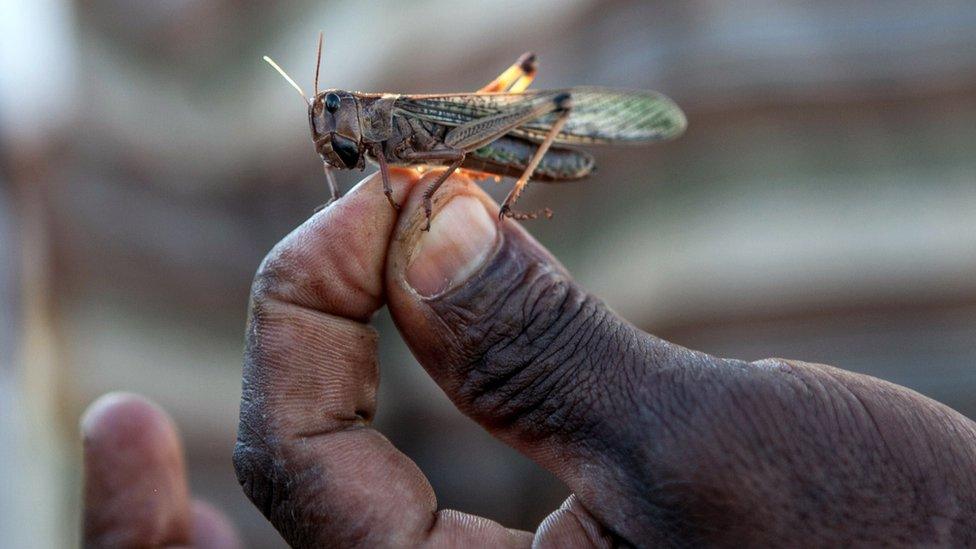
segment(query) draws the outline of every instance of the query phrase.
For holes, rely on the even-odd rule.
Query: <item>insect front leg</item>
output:
[[[327,184],[330,192],[330,196],[329,200],[314,209],[313,211],[317,212],[323,209],[340,197],[339,189],[331,169],[327,163],[323,162],[324,173],[326,177]]]
[[[383,147],[382,142],[373,148],[373,152],[378,162],[382,179],[384,192],[390,204],[396,211],[400,211],[400,206],[398,205],[393,197],[388,164],[382,149]]]
[[[443,161],[453,161],[444,172],[440,174],[436,180],[428,186],[423,195],[423,204],[426,216],[426,224],[422,231],[429,231],[431,222],[432,212],[432,197],[451,174],[460,167],[464,160],[465,154],[464,150],[454,149],[444,149],[446,150],[426,151],[419,151],[410,153],[405,157],[409,160],[414,161],[434,160]]]
[[[513,92],[518,93],[523,91],[529,87],[535,76],[537,69],[537,60],[535,54],[531,52],[527,52],[521,55],[516,62],[503,72],[495,79],[477,91],[477,93]]]
[[[327,163],[323,162],[323,166],[330,194],[330,198],[329,203],[330,203],[336,200],[340,197],[338,186],[331,168]]]
[[[499,219],[510,217],[517,219],[535,219],[540,213],[548,218],[552,215],[548,208],[532,213],[515,212],[511,209],[517,201],[536,168],[569,118],[572,108],[572,100],[570,94],[564,93],[553,99],[561,112],[559,116],[550,128],[543,141],[539,146],[526,168],[506,198],[499,212]]]

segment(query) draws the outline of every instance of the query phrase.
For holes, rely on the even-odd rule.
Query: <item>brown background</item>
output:
[[[259,59],[271,54],[303,85],[310,88],[317,31],[325,30],[324,86],[374,91],[421,92],[474,90],[526,50],[537,51],[541,64],[538,88],[587,84],[660,89],[685,107],[691,124],[683,139],[649,149],[596,149],[600,172],[584,183],[529,187],[524,206],[552,206],[557,217],[529,227],[592,292],[639,326],[685,346],[742,359],[782,356],[825,362],[903,383],[976,418],[976,5],[971,2],[823,2],[705,1],[677,2],[502,1],[347,2],[131,2],[115,0],[16,0],[0,9],[0,129],[0,361],[0,530],[13,545],[60,546],[77,542],[79,479],[77,417],[102,392],[121,389],[147,393],[173,413],[185,437],[193,488],[232,515],[251,547],[281,546],[273,531],[241,495],[229,461],[236,428],[243,326],[249,281],[263,254],[326,197],[320,166],[310,146],[303,107],[291,89]],[[378,425],[430,476],[442,506],[483,514],[511,526],[532,529],[567,493],[554,479],[458,414],[412,359],[385,313],[378,315],[383,363]],[[364,174],[339,175],[346,188]],[[508,183],[487,185],[498,198]]]

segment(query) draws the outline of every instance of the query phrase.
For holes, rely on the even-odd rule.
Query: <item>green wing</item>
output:
[[[556,136],[556,143],[570,144],[630,142],[634,143],[665,140],[677,137],[687,126],[685,115],[675,103],[664,95],[651,91],[636,91],[589,87],[579,87],[562,90],[539,90],[520,93],[458,94],[403,96],[397,99],[396,108],[409,115],[448,126],[456,126],[477,118],[498,114],[507,110],[521,108],[538,101],[547,101],[562,93],[569,93],[573,101],[572,112],[561,132]],[[559,115],[551,113],[517,128],[508,134],[540,142]]]

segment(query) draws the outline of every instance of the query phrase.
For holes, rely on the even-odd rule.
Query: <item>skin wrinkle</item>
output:
[[[832,432],[832,430],[828,430],[828,432]],[[790,439],[786,439],[784,440],[788,440]],[[828,433],[823,433],[826,434]]]
[[[534,380],[519,380],[513,388],[511,384],[514,379],[507,380],[511,389],[505,392],[510,394],[503,404],[488,413],[497,418],[502,407],[509,408],[510,403],[515,402],[522,410],[509,411],[504,417],[514,417],[514,421],[521,421],[530,425],[538,423],[533,417],[538,416],[543,403],[559,400],[552,395],[561,393],[555,388],[546,390],[546,381],[554,377],[566,381],[580,365],[566,366],[566,361],[559,367],[544,366],[551,361],[539,360],[548,349],[553,349],[553,340],[565,341],[567,332],[572,332],[568,337],[573,337],[576,333],[565,326],[572,323],[584,308],[573,306],[575,314],[564,323],[551,324],[554,316],[557,320],[564,316],[560,314],[560,307],[565,308],[566,302],[573,298],[560,290],[564,297],[563,302],[560,306],[552,308],[550,313],[543,317],[541,312],[533,315],[527,324],[523,323],[523,329],[516,335],[508,339],[509,345],[519,341],[528,333],[533,331],[533,326],[540,326],[538,330],[539,335],[531,345],[534,353],[524,359],[522,366],[510,366],[519,377],[527,371],[541,370]],[[482,398],[490,397],[499,391],[489,392],[494,387],[482,386]],[[501,353],[485,355],[483,361],[488,362]],[[541,346],[537,341],[542,338]],[[524,342],[519,348],[525,348]],[[560,350],[565,345],[559,345]],[[561,384],[556,382],[557,388]]]
[[[802,374],[788,364],[778,372],[789,376],[795,381],[794,388],[798,383],[803,392],[802,397],[810,397],[800,399],[801,404],[812,399],[813,406],[808,405],[804,407],[805,415],[809,415],[821,420],[818,422],[826,425],[839,426],[841,422],[841,412],[838,407],[835,399],[829,398],[830,393],[828,389],[820,379]],[[831,439],[832,444],[837,441],[833,434],[835,430],[831,429],[827,434]]]
[[[527,375],[526,371],[532,369],[528,367],[508,367],[502,372],[493,372],[488,364],[504,361],[504,351],[517,341],[525,332],[524,328],[512,337],[505,337],[499,341],[504,342],[500,349],[496,350],[494,346],[480,356],[475,357],[469,366],[469,371],[465,374],[468,380],[464,384],[472,394],[478,395],[471,404],[475,406],[481,406],[497,413],[504,406],[504,402],[494,404],[490,404],[500,396],[506,400],[519,393],[525,384],[521,382],[518,386],[512,387],[513,378]],[[531,364],[539,353],[544,351],[539,349],[536,354],[527,358],[526,363]],[[536,378],[544,374],[546,369],[541,368]],[[499,357],[499,361],[493,361],[494,357]],[[479,401],[487,402],[479,405]]]
[[[683,426],[685,425],[684,416],[666,413],[671,404],[668,400],[656,398],[661,389],[661,385],[651,384],[639,386],[640,391],[648,396],[647,401],[640,401],[636,409],[640,410],[639,420],[642,425],[646,430],[657,434],[657,440],[649,442],[654,443],[663,439],[674,439],[677,435],[675,424],[679,423]],[[668,421],[663,417],[667,414],[674,421]],[[661,403],[657,406],[649,405],[653,403]]]
[[[263,515],[270,518],[274,506],[275,492],[274,487],[279,484],[273,480],[273,465],[263,465],[272,461],[268,452],[259,452],[253,445],[247,444],[248,437],[239,435],[238,441],[235,445],[233,457],[237,479],[247,497]],[[261,476],[256,472],[262,471]]]
[[[444,327],[445,333],[451,333],[454,337],[450,338],[451,344],[463,349],[463,344],[457,344],[466,340],[483,340],[496,331],[490,329],[482,330],[472,321],[479,316],[475,311],[459,307],[448,307],[434,318]],[[509,295],[506,295],[502,298],[491,303],[496,309],[501,307],[508,301]],[[462,385],[459,389],[461,394],[473,394]],[[509,294],[513,292],[516,286],[512,285],[507,287]],[[459,357],[464,355],[464,351],[452,353]],[[484,275],[480,273],[475,273],[473,280]],[[494,317],[497,313],[493,311],[487,315]],[[471,359],[465,359],[462,363],[470,363]],[[469,332],[470,338],[462,337]],[[454,292],[447,292],[446,296]],[[488,268],[486,266],[482,273]]]
[[[539,349],[536,353],[528,357],[525,362],[529,364],[543,362],[550,362],[551,357],[560,351],[551,344],[569,327],[578,325],[577,320],[586,310],[585,298],[576,306],[575,301],[580,301],[580,296],[574,295],[572,291],[567,291],[565,285],[557,281],[558,291],[554,292],[563,295],[559,305],[548,306],[539,304],[546,294],[545,288],[535,291],[538,286],[543,286],[546,281],[540,277],[533,285],[533,290],[536,295],[527,320],[522,321],[522,329],[517,337],[511,338],[503,348],[504,349],[524,338],[534,350]],[[533,337],[531,333],[534,327],[538,327],[538,334]],[[579,332],[575,330],[572,335],[574,341]],[[557,324],[553,324],[550,320],[555,315]],[[565,315],[566,310],[571,311],[570,316]],[[547,372],[542,372],[545,377],[549,377]],[[542,316],[549,312],[549,316]],[[571,301],[575,302],[570,306]]]
[[[736,401],[741,402],[740,394],[745,388],[741,386],[730,390],[721,387],[717,389],[722,392],[721,398],[725,400],[723,407],[729,411],[729,417],[736,418],[731,422],[730,429],[720,433],[721,438],[719,442],[712,450],[712,460],[718,460],[731,470],[740,471],[749,471],[761,465],[763,455],[768,454],[767,459],[774,460],[771,444],[760,435],[762,429],[758,426],[760,422],[770,424],[768,417],[775,417],[776,410],[765,411],[760,407],[739,404],[740,408],[734,408]],[[757,448],[757,453],[751,456],[742,449],[750,446]],[[785,464],[787,460],[779,457],[780,463]],[[724,451],[720,457],[714,453]],[[754,413],[748,413],[751,408]]]
[[[730,422],[729,429],[735,432],[723,432],[723,442],[727,442],[724,446],[732,445],[730,441],[738,441],[737,445],[753,444],[760,449],[764,447],[764,441],[757,439],[753,434],[762,430],[753,427],[761,422],[768,425],[772,424],[773,412],[765,413],[760,402],[758,407],[750,404],[751,398],[747,387],[743,386],[740,377],[733,367],[728,367],[725,384],[720,383],[717,388],[714,383],[709,384],[709,391],[719,391],[720,395],[713,398],[722,398],[726,403],[723,407],[729,417],[736,418]],[[749,465],[745,460],[744,456],[740,459],[739,452],[726,452],[725,458],[739,461],[741,466],[747,469]],[[695,414],[703,413],[700,409],[702,405],[699,401]]]
[[[822,400],[825,404],[821,424],[828,426],[825,437],[829,437],[831,443],[839,446],[844,438],[844,427],[851,423],[844,421],[846,405],[842,399],[834,398],[833,393],[822,381],[815,377],[813,378],[820,389],[819,394]],[[802,381],[812,377],[810,376],[795,374],[797,379]],[[856,428],[856,425],[851,424],[851,427]],[[795,373],[791,368],[790,372]]]
[[[547,307],[538,307],[538,303],[545,297],[546,289],[553,289],[547,278],[549,272],[540,272],[534,268],[528,268],[520,284],[512,284],[503,299],[499,300],[496,312],[512,301],[517,289],[522,286],[527,286],[526,293],[531,296],[532,306],[527,305],[530,299],[523,300],[522,317],[511,321],[518,333],[507,337],[503,335],[499,337],[499,341],[492,345],[483,355],[487,357],[501,355],[510,347],[520,341],[523,336],[529,341],[534,340],[528,333],[546,311]],[[563,301],[554,309],[564,309],[565,304],[572,296],[567,292],[551,292],[555,293],[561,293]],[[545,350],[545,344],[532,359]],[[526,283],[525,279],[532,279],[531,283]],[[546,333],[543,327],[543,335]]]
[[[531,266],[527,272],[531,273],[532,281],[528,286],[526,293],[530,297],[524,300],[523,311],[523,324],[530,328],[539,324],[538,319],[546,312],[552,310],[565,310],[567,303],[571,300],[580,300],[582,292],[574,291],[570,281],[560,274],[536,264]],[[547,327],[543,324],[540,331],[545,336]],[[557,304],[552,302],[561,297],[561,301]],[[526,305],[528,305],[528,315],[526,311]]]
[[[778,412],[778,405],[780,401],[797,401],[803,408],[799,417],[805,417],[811,413],[810,406],[802,406],[811,399],[822,395],[825,399],[829,393],[820,380],[805,374],[787,363],[786,367],[777,371],[783,382],[773,386],[773,389],[789,393],[781,396],[777,399],[768,403],[768,413],[759,417],[765,417],[764,427],[756,429],[760,432],[768,432],[767,440],[776,439],[788,444],[798,438],[794,435],[798,432],[812,438],[827,436],[827,444],[836,445],[838,441],[833,436],[842,423],[840,411],[836,407],[836,400],[827,398],[830,402],[830,410],[834,412],[834,421],[829,424],[837,427],[818,433],[806,431],[803,422],[778,422],[773,420]],[[790,448],[789,456],[803,454],[796,451],[797,447],[794,443]],[[764,405],[760,402],[753,407]],[[814,405],[813,410],[819,408]]]
[[[882,448],[888,455],[893,457],[895,454],[890,447],[883,428],[869,407],[869,404],[859,396],[857,392],[851,389],[831,372],[829,370],[824,373],[836,381],[836,385],[857,402],[861,410],[867,417],[874,429],[874,431],[881,443]]]
[[[582,403],[592,400],[587,398],[585,385],[580,381],[579,385],[566,382],[574,372],[563,372],[557,376],[558,369],[552,368],[544,376],[542,382],[537,385],[536,391],[550,398],[542,400],[536,407],[543,416],[542,424],[546,426],[550,432],[559,434],[560,438],[565,441],[572,441],[591,436],[592,427],[585,422],[586,417],[573,413]],[[583,370],[591,361],[585,360],[577,364],[576,369]],[[582,395],[571,394],[578,388]],[[566,402],[560,406],[553,406],[557,402]],[[548,384],[549,379],[556,377],[553,381]]]
[[[508,338],[505,345],[497,349],[496,354],[500,354],[514,346],[522,348],[530,347],[535,352],[530,361],[535,361],[559,335],[561,328],[572,322],[573,318],[563,318],[562,311],[571,310],[574,317],[579,314],[581,308],[574,305],[580,299],[570,291],[564,281],[545,273],[537,274],[526,292],[528,299],[519,299],[516,294],[516,301],[533,302],[526,313],[526,306],[522,306],[522,316],[514,318],[518,333]]]
[[[924,476],[918,473],[912,476],[911,485],[918,499],[922,497],[921,488],[929,488],[926,495],[941,504],[937,510],[945,517],[950,518],[960,528],[965,524],[964,520],[956,520],[958,514],[958,505],[951,493],[958,481],[948,478],[949,471],[975,471],[974,462],[967,465],[959,463],[958,457],[950,454],[949,459],[953,461],[955,466],[942,469],[944,474],[933,477],[931,473]],[[918,447],[912,447],[908,449],[912,454],[908,457],[909,462],[925,462],[927,471],[939,471],[938,458],[930,445],[925,444]],[[926,425],[921,420],[918,409],[907,408],[907,413],[911,416],[912,424]],[[914,429],[906,436],[929,439],[931,434],[922,428],[919,433]],[[935,417],[948,419],[944,408],[940,405],[932,406]],[[955,425],[945,425],[945,429],[949,432],[955,431]],[[972,477],[963,475],[962,482],[971,481]],[[936,522],[933,522],[933,530],[944,529],[944,526],[935,526]],[[924,458],[918,454],[924,452]],[[974,511],[971,505],[970,514]]]
[[[697,483],[690,484],[686,482],[678,482],[676,485],[673,480],[664,484],[659,477],[657,480],[651,479],[647,481],[652,485],[662,485],[669,486],[672,497],[675,495],[675,486],[683,486],[687,494],[689,489],[693,491],[689,495],[702,489],[711,484],[711,481],[707,481],[707,484],[701,485]],[[693,522],[686,521],[686,526],[682,530],[682,535],[693,535],[688,529]],[[660,502],[658,503],[665,506],[665,508],[673,506],[681,499],[669,503],[665,502]],[[685,508],[684,514],[690,516],[694,516],[693,512],[694,507],[689,508]],[[701,418],[703,417],[707,419],[710,416],[704,411],[695,416]],[[681,472],[677,472],[673,474],[678,478],[686,478],[686,474]],[[673,456],[665,459],[672,462],[676,461],[680,463],[683,462],[679,459],[675,460]],[[713,501],[721,501],[721,498],[716,497],[704,498]],[[701,505],[702,496],[698,495],[696,501],[700,501],[695,505]],[[721,407],[725,407],[723,406],[720,398],[717,403]],[[718,448],[722,448],[722,444],[712,445]],[[707,392],[703,397],[707,399],[710,397]],[[717,511],[707,515],[707,516],[712,517]],[[699,521],[699,527],[706,523]],[[708,434],[704,435],[704,439],[708,440]],[[687,436],[687,431],[682,433]],[[700,439],[703,435],[697,435]],[[675,450],[669,450],[669,452],[673,452]],[[715,460],[714,456],[710,459]],[[693,439],[696,435],[692,435]],[[655,470],[655,468],[651,468],[651,470]],[[639,464],[637,464],[638,468],[639,471]]]
[[[589,413],[601,402],[608,399],[612,396],[603,392],[602,398],[597,398],[595,391],[604,386],[598,382],[591,384],[587,383],[587,378],[595,372],[595,365],[604,362],[603,358],[611,356],[597,346],[592,354],[578,352],[583,348],[590,348],[590,342],[607,326],[606,315],[595,314],[600,319],[588,329],[584,326],[580,333],[585,334],[586,342],[582,341],[583,335],[571,341],[572,348],[566,353],[570,356],[584,356],[585,358],[576,369],[574,373],[577,373],[577,382],[582,391],[593,391],[588,398],[570,399],[570,406],[562,411],[563,425],[553,425],[555,427],[563,427],[555,430],[567,433],[574,434],[573,430],[565,428],[566,423],[581,425],[586,424],[581,418],[601,416]],[[555,413],[549,416],[547,423],[552,424],[552,418],[557,416],[559,409]],[[585,437],[589,434],[576,431],[577,437]],[[573,317],[574,321],[581,313],[577,312]],[[577,414],[577,410],[582,404],[583,410]],[[571,422],[571,418],[580,418],[575,422]],[[607,369],[601,367],[601,375]],[[556,350],[551,354],[556,354]]]
[[[509,280],[508,274],[512,269],[521,271],[521,276],[517,283],[504,283],[504,293],[493,300],[479,304],[491,306],[490,310],[478,311],[474,310],[470,305],[456,307],[449,305],[443,310],[439,310],[438,318],[443,317],[450,322],[444,322],[456,339],[463,339],[466,329],[480,329],[474,321],[479,318],[495,318],[502,316],[497,313],[507,303],[511,303],[512,295],[533,275],[533,271],[526,269],[521,269],[521,260],[509,258],[512,264],[504,276],[495,275],[495,278]],[[470,277],[466,284],[458,286],[434,299],[426,300],[433,306],[439,303],[445,303],[450,304],[458,293],[464,292],[466,286],[477,284],[490,275],[490,271],[499,264],[498,257],[504,244],[503,242],[496,248],[493,255],[486,259],[485,266]],[[493,330],[486,330],[479,333],[480,337]],[[497,289],[493,289],[493,293],[498,294]]]
[[[939,414],[949,425],[948,429],[954,436],[953,438],[957,440],[964,440],[968,439],[976,440],[976,426],[970,425],[960,425],[954,422],[950,422],[941,409]],[[962,456],[952,456],[956,470],[964,471],[968,470],[972,471],[976,471],[976,448],[970,448],[968,454],[969,460],[968,464],[962,461]],[[972,475],[964,476],[962,480],[966,485],[967,490],[970,494],[976,492],[976,474]],[[970,510],[976,512],[976,502],[975,501]],[[976,538],[976,532],[973,532],[973,538]]]
[[[506,356],[504,352],[513,344],[521,339],[531,328],[524,320],[520,321],[513,321],[514,327],[518,332],[511,335],[501,333],[497,336],[498,340],[489,346],[487,350],[482,351],[478,348],[478,353],[471,361],[466,375],[468,379],[464,384],[473,393],[479,393],[483,395],[490,395],[493,390],[509,382],[511,378],[523,372],[526,368],[510,367],[500,375],[491,371],[486,366],[478,367],[478,364],[488,365],[494,357],[502,357]],[[525,362],[532,363],[537,355],[545,351],[544,346]]]
[[[906,460],[910,463],[918,463],[924,461],[927,463],[932,463],[937,461],[937,457],[931,448],[927,444],[909,448],[905,454]],[[924,421],[915,410],[909,409],[905,411],[909,421],[909,425],[906,430],[906,436],[915,439],[925,440],[929,438],[929,434],[926,430],[914,427],[915,423]],[[952,483],[943,476],[943,483],[947,486]],[[941,415],[936,411],[937,417]],[[947,429],[947,426],[942,427]],[[953,468],[948,469],[953,471]]]
[[[659,423],[666,432],[676,437],[677,431],[667,428],[671,423],[700,413],[699,407],[691,407],[689,403],[707,401],[710,385],[716,381],[716,368],[703,368],[694,362],[683,368],[673,366],[680,361],[673,349],[667,349],[667,343],[652,336],[645,336],[648,351],[643,354],[648,358],[640,364],[641,387],[655,391],[651,398],[646,399],[645,403],[655,403],[663,410],[657,414]],[[692,427],[686,420],[681,427],[685,430]],[[709,357],[713,361],[720,360]]]
[[[633,376],[630,372],[637,368],[632,349],[625,334],[632,334],[630,325],[626,324],[614,323],[610,313],[605,310],[601,313],[594,333],[605,331],[607,335],[595,342],[596,356],[601,357],[601,368],[589,370],[589,376],[593,378],[592,389],[595,394],[600,394],[603,398],[593,400],[592,415],[612,416],[615,412],[609,404],[615,401],[620,408],[633,411],[637,410],[634,391],[629,381]],[[610,393],[610,387],[619,387],[616,397]],[[581,352],[591,344],[592,338],[578,350]],[[625,354],[619,355],[619,349],[626,349]]]
[[[545,394],[558,393],[560,381],[564,381],[581,371],[588,371],[587,368],[579,367],[571,368],[567,371],[557,367],[538,367],[539,371],[529,379],[520,381],[517,386],[514,395],[530,388],[535,388],[536,392],[540,394],[538,398],[545,398]],[[577,356],[573,351],[565,352],[565,346],[555,347],[549,341],[540,346],[533,342],[533,348],[540,348],[539,352],[526,358],[525,363],[521,370],[516,369],[515,376],[509,376],[508,380],[520,376],[526,372],[534,369],[531,364],[547,364],[558,363],[558,355]],[[585,307],[573,307],[574,312],[563,325],[548,329],[549,333],[563,332],[566,325],[574,325],[579,316],[584,313]],[[574,349],[578,349],[578,342],[583,333],[576,329],[572,335],[573,339],[566,343]],[[556,310],[563,310],[570,299],[569,292]],[[540,315],[534,315],[530,322],[535,322]],[[585,364],[591,362],[590,358],[584,355]],[[527,329],[521,332],[519,337],[526,333]],[[556,379],[550,382],[554,375]]]
[[[747,374],[743,376],[734,376],[732,380],[738,383],[726,394],[732,402],[741,402],[736,409],[740,411],[741,421],[732,422],[741,444],[754,446],[760,455],[771,461],[780,460],[788,469],[797,465],[793,463],[795,453],[791,451],[778,452],[776,444],[789,444],[797,438],[796,425],[792,416],[783,416],[779,403],[786,401],[803,402],[802,393],[810,394],[810,390],[805,380],[799,377],[792,378],[797,383],[782,383],[768,388],[774,393],[770,396],[764,392],[753,393],[757,381]],[[744,467],[749,467],[744,456],[739,463]],[[750,415],[747,410],[755,410]]]
[[[848,454],[853,453],[862,453],[868,457],[859,464],[858,468],[862,470],[888,470],[889,472],[884,483],[892,485],[896,484],[903,485],[904,483],[899,471],[889,470],[887,462],[883,461],[876,450],[876,445],[873,441],[877,440],[878,433],[873,430],[874,426],[863,412],[860,402],[847,394],[847,387],[839,388],[835,387],[834,390],[841,393],[836,399],[844,404],[845,415],[845,424],[849,426],[847,433],[841,433],[841,444],[847,441]],[[861,499],[866,499],[869,504],[881,503],[880,499],[872,494],[883,492],[884,488],[881,481],[868,476],[852,478],[852,486],[861,486]],[[845,464],[849,467],[856,461],[849,458]],[[850,448],[864,448],[859,452],[850,451]],[[857,426],[861,426],[860,431],[855,430]]]
[[[794,462],[794,456],[802,456],[804,452],[797,452],[798,445],[810,443],[832,447],[841,447],[832,435],[833,430],[818,432],[805,430],[802,422],[791,421],[795,418],[791,416],[791,420],[778,425],[774,422],[766,427],[759,427],[760,432],[769,432],[766,444],[773,450],[764,457],[770,461],[782,459],[787,463],[786,471],[792,473],[792,482],[801,485],[820,474],[820,468],[809,468],[801,462]],[[790,377],[791,383],[782,384],[782,394],[775,400],[770,401],[770,414],[778,413],[780,403],[794,401],[805,402],[803,396],[797,397],[797,391],[801,391],[803,395],[825,394],[825,390],[817,379],[810,380],[806,375],[790,370],[784,370]],[[801,418],[807,415],[806,406],[797,412]],[[827,438],[826,442],[817,442],[823,438]],[[781,454],[785,458],[777,458]],[[774,441],[780,441],[773,446]]]
[[[540,314],[539,302],[546,296],[546,290],[550,287],[546,276],[551,274],[543,269],[535,268],[525,269],[525,274],[519,284],[511,286],[512,291],[507,292],[506,298],[511,298],[514,289],[520,287],[526,287],[526,293],[529,297],[524,300],[521,310],[523,320]],[[570,297],[567,291],[563,295],[564,301]],[[531,281],[527,283],[526,280],[531,278]],[[530,321],[524,324],[530,324]],[[551,285],[555,286],[556,282]]]
[[[614,539],[612,534],[595,521],[583,507],[576,496],[570,496],[559,508],[548,516],[539,527],[533,549],[542,548],[607,548],[615,546],[624,546],[619,539]]]

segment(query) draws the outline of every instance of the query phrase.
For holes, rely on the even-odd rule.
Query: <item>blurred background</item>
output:
[[[310,144],[304,104],[260,58],[270,54],[303,85],[310,88],[318,30],[325,30],[323,86],[407,93],[475,90],[528,49],[539,53],[538,88],[589,84],[663,90],[685,108],[691,124],[684,138],[648,149],[596,149],[600,171],[586,182],[529,186],[523,207],[552,206],[557,217],[528,226],[590,290],[638,326],[677,343],[718,355],[747,359],[781,356],[828,363],[902,383],[976,418],[976,3],[967,0],[934,2],[706,0],[662,2],[565,0],[481,2],[450,0],[356,2],[11,0],[0,3],[0,464],[0,546],[61,547],[78,544],[80,479],[78,417],[90,400],[109,390],[145,393],[170,411],[183,431],[193,490],[229,513],[253,548],[282,546],[274,532],[244,498],[229,461],[236,433],[243,334],[249,282],[264,253],[327,197],[320,163]],[[383,336],[378,427],[428,474],[442,506],[482,514],[510,526],[531,529],[568,494],[559,482],[461,417],[415,363],[383,311],[375,321]],[[365,174],[339,174],[346,189]],[[487,186],[502,198],[511,181]]]

